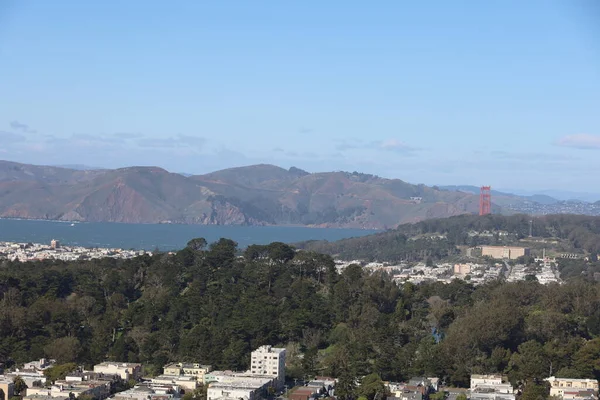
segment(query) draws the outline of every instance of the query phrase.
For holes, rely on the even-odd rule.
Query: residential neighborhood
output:
[[[0,400],[16,399],[17,393],[17,381],[22,378],[27,386],[18,396],[21,400],[102,400],[106,399],[123,400],[180,400],[184,395],[198,393],[198,389],[205,393],[205,400],[252,400],[275,399],[303,400],[336,399],[337,378],[317,376],[300,383],[287,380],[285,375],[286,349],[269,346],[262,346],[252,352],[250,369],[243,371],[216,371],[211,366],[200,363],[173,362],[165,365],[161,374],[155,377],[145,377],[140,363],[115,362],[109,361],[95,365],[90,372],[80,367],[65,374],[64,378],[50,381],[45,371],[55,366],[55,361],[44,359],[33,361],[0,376]],[[522,388],[513,386],[506,376],[473,374],[470,378],[470,388],[447,387],[436,377],[414,377],[405,382],[382,382],[385,391],[375,397],[381,399],[383,395],[388,400],[461,400],[517,400]],[[557,400],[598,400],[598,381],[591,379],[574,379],[551,376],[546,379],[550,396]]]
[[[101,248],[89,248],[74,246],[63,246],[58,240],[53,240],[48,244],[28,243],[0,242],[0,259],[7,259],[13,261],[36,261],[50,259],[69,261],[105,258],[128,259],[145,254],[151,255],[151,253],[143,250],[132,250]]]
[[[471,262],[427,264],[422,262],[414,263],[403,263],[393,264],[382,262],[365,262],[360,260],[348,261],[336,260],[336,265],[339,272],[349,265],[358,264],[370,271],[382,271],[387,273],[399,284],[410,282],[416,284],[427,282],[434,282],[449,283],[456,279],[467,281],[475,285],[483,284],[501,279],[511,282],[534,279],[543,284],[562,282],[554,261],[548,258],[536,259],[534,266],[499,260],[491,263]]]

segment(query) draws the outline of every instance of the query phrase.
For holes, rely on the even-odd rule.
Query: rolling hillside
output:
[[[285,169],[270,165],[258,165],[222,170],[204,175],[186,176],[155,167],[134,167],[111,170],[77,170],[65,168],[29,165],[0,161],[0,217],[142,223],[163,223],[269,225],[300,225],[321,227],[390,228],[404,223],[478,212],[478,195],[461,191],[441,190],[423,185],[413,185],[397,179],[385,179],[372,175],[342,172],[308,173],[297,168]],[[501,208],[494,204],[494,212],[500,212]]]

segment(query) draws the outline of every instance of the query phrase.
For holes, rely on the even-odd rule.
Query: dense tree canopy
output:
[[[127,260],[108,259],[70,262],[49,261],[22,263],[3,261],[0,265],[0,361],[9,365],[47,356],[57,358],[60,363],[81,363],[88,366],[107,359],[145,363],[154,374],[168,361],[199,361],[223,369],[247,369],[251,350],[263,344],[288,347],[288,376],[300,378],[318,375],[331,375],[340,378],[338,395],[376,399],[383,380],[400,380],[422,375],[436,375],[455,385],[467,385],[470,373],[506,373],[514,383],[536,382],[560,370],[571,376],[600,378],[600,286],[585,279],[543,286],[536,282],[496,283],[476,287],[461,281],[415,285],[408,283],[398,286],[384,273],[368,273],[356,264],[338,273],[331,257],[308,251],[296,251],[283,243],[250,247],[239,257],[235,242],[223,239],[207,246],[203,240],[196,240],[175,254],[159,254]],[[64,374],[64,366],[47,370],[53,381]],[[536,397],[536,388],[531,387],[527,396]],[[358,376],[362,385],[356,386]]]

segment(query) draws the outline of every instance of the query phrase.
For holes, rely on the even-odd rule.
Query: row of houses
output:
[[[422,400],[430,394],[439,391],[439,379],[435,377],[415,377],[404,383],[386,382],[385,384],[387,392],[389,393],[388,400]]]
[[[405,383],[386,382],[385,384],[388,395],[387,400],[422,400],[428,398],[428,396],[441,390],[446,392],[446,400],[454,400],[461,394],[471,400],[516,400],[518,393],[506,377],[501,375],[472,375],[470,379],[470,389],[452,388],[440,388],[438,378],[430,378],[420,377],[414,378]],[[572,379],[551,377],[546,379],[550,387],[550,395],[556,399],[571,400],[598,400],[598,381],[591,379]],[[307,400],[305,399],[292,399],[296,400]]]
[[[21,368],[0,376],[0,400],[9,400],[15,393],[13,380],[17,376],[23,377],[28,387],[22,400],[70,400],[85,395],[101,400],[110,397],[115,400],[168,400],[179,399],[183,393],[192,391],[202,385],[207,386],[207,400],[257,400],[276,393],[284,386],[286,349],[262,346],[252,352],[250,368],[244,372],[226,371],[213,371],[211,366],[198,363],[173,363],[165,366],[161,375],[146,381],[142,380],[142,365],[138,363],[106,362],[95,365],[92,371],[78,370],[68,373],[64,379],[47,384],[43,372],[54,364],[53,360],[43,359],[26,364]],[[518,393],[503,375],[471,375],[469,389],[449,390],[448,399],[453,400],[461,392],[471,400],[516,400]],[[552,377],[546,379],[550,387],[550,395],[565,400],[598,400],[598,381],[591,379],[572,379]],[[441,389],[439,378],[416,377],[405,383],[385,382],[388,400],[422,400]],[[318,377],[304,385],[293,389],[288,396],[290,400],[307,400],[335,396],[335,378]],[[133,388],[111,395],[120,382],[137,381]]]
[[[469,398],[472,400],[515,400],[517,392],[507,380],[505,376],[499,375],[472,375],[470,381]],[[598,381],[591,379],[579,379],[561,378],[552,376],[546,379],[550,386],[550,395],[564,400],[598,400]]]

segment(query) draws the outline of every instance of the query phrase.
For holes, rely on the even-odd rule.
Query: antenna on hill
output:
[[[529,235],[530,239],[533,235],[532,236],[533,230],[532,231],[533,224],[533,222],[532,218],[529,222]]]

